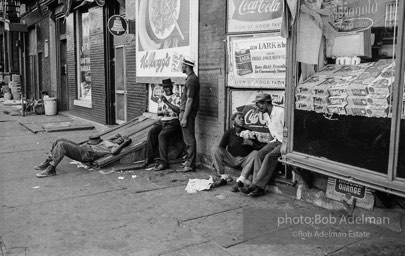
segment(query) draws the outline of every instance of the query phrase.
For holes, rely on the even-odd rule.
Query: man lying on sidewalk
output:
[[[247,128],[244,127],[244,117],[241,112],[237,112],[231,115],[231,122],[233,123],[233,127],[227,130],[222,137],[219,145],[213,147],[211,151],[213,162],[213,171],[220,179],[216,181],[212,186],[215,187],[226,185],[228,176],[224,173],[225,165],[234,168],[238,168],[242,167],[242,173],[249,172],[253,167],[254,155],[253,150],[259,150],[261,147],[260,142],[253,136],[243,136],[243,133],[250,132]],[[233,188],[234,190],[238,188]]]
[[[65,138],[59,138],[53,143],[47,159],[39,165],[34,167],[35,170],[44,170],[36,175],[39,178],[47,177],[56,175],[56,167],[65,156],[81,162],[92,162],[108,154],[118,155],[121,149],[131,144],[132,140],[118,134],[104,141],[98,135],[90,136],[88,141],[86,143],[80,144],[74,142]]]

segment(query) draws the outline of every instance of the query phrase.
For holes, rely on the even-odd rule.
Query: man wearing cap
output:
[[[278,163],[278,159],[281,155],[280,149],[282,144],[284,123],[284,110],[282,107],[274,106],[272,103],[272,97],[268,94],[256,94],[255,105],[262,114],[270,133],[270,138],[268,144],[258,151],[254,158],[253,171],[253,178],[251,186],[241,188],[242,192],[253,197],[265,195],[265,188],[275,172]]]
[[[195,65],[195,60],[190,57],[186,56],[182,61],[182,72],[187,75],[186,81],[183,92],[181,97],[180,110],[180,114],[179,118],[182,129],[183,135],[183,139],[186,145],[187,155],[187,160],[184,167],[176,170],[179,172],[189,172],[195,170],[197,153],[196,150],[195,125],[195,119],[197,115],[199,108],[199,98],[200,86],[199,79],[194,72],[193,68]]]
[[[145,152],[145,159],[142,167],[148,166],[152,161],[153,163],[155,149],[159,147],[160,163],[152,169],[155,171],[161,171],[169,167],[168,155],[167,151],[170,137],[175,136],[180,130],[180,124],[178,115],[180,111],[179,107],[180,99],[178,95],[173,93],[173,83],[170,79],[162,80],[162,86],[166,96],[162,95],[158,104],[158,116],[162,116],[161,118],[149,132]]]
[[[45,161],[39,165],[34,167],[35,170],[44,170],[36,175],[39,178],[47,177],[56,175],[56,167],[65,156],[81,162],[92,162],[108,154],[117,155],[121,150],[121,149],[131,144],[132,140],[118,134],[107,140],[102,140],[99,135],[90,136],[88,141],[82,144],[79,144],[65,138],[58,138],[52,145],[50,153]]]

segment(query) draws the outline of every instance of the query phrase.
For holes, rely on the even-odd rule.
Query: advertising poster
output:
[[[184,83],[185,74],[181,72],[181,59],[186,55],[190,56],[195,59],[198,64],[198,0],[181,1],[179,0],[137,0],[136,3],[136,52],[136,70],[137,82],[146,83],[160,83],[163,78],[172,78],[173,81]],[[199,68],[194,67],[196,74]]]
[[[231,37],[229,41],[230,42],[229,51],[229,63],[228,86],[239,88],[255,88],[278,89],[285,89],[286,69],[286,39],[276,35],[267,35],[269,36],[245,37]]]
[[[264,142],[268,142],[269,136],[269,132],[261,113],[257,111],[254,101],[257,94],[262,93],[266,93],[271,95],[273,100],[273,104],[284,108],[285,94],[285,90],[258,91],[260,90],[252,91],[236,90],[232,90],[231,95],[231,106],[232,108],[231,113],[238,111],[243,113],[246,126],[252,130],[256,132],[259,141]]]
[[[324,1],[322,8],[329,9],[330,11],[330,22],[334,28],[335,28],[340,32],[351,32],[362,31],[372,27],[391,27],[397,23],[397,8],[395,1],[389,0],[331,0],[329,1]],[[312,7],[319,9],[319,5],[313,2]]]
[[[283,0],[264,0],[260,1],[254,0],[228,0],[228,33],[252,32],[269,31],[280,31],[281,27],[281,23],[283,8]]]
[[[159,100],[160,102],[160,96],[165,94],[162,86],[159,84],[151,84],[149,85],[148,106],[148,112],[155,113],[157,113],[158,105]],[[183,88],[184,87],[178,84],[174,84],[173,87],[173,93],[177,94],[180,98]]]
[[[80,42],[81,45],[79,57],[80,63],[80,81],[79,100],[86,100],[91,101],[92,89],[91,77],[91,73],[90,42],[90,15],[87,13],[82,13],[81,16],[82,26]]]

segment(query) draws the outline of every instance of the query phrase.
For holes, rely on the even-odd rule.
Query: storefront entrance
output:
[[[329,176],[361,184],[379,190],[403,196],[405,195],[405,177],[403,157],[404,147],[400,136],[404,131],[404,76],[402,71],[404,66],[404,8],[402,2],[398,1],[355,1],[348,0],[343,4],[334,0],[326,2],[303,1],[297,14],[296,27],[290,37],[289,45],[294,45],[289,68],[286,95],[288,139],[287,153],[283,158],[286,163]],[[322,25],[313,20],[322,20]]]
[[[116,123],[119,124],[123,123],[127,121],[127,100],[126,67],[126,59],[125,46],[116,46],[115,49],[115,102],[116,104],[115,109]]]
[[[58,97],[57,95],[58,101],[58,105],[59,103],[58,109],[62,111],[69,111],[69,94],[67,82],[67,51],[66,28],[66,24],[63,18],[59,18],[57,21],[57,26],[58,30],[57,33],[59,40],[58,54],[59,58],[58,69],[56,70],[60,70],[58,77]]]

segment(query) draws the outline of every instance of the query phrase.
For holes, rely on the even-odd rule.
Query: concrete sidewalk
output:
[[[0,203],[0,255],[177,255],[367,255],[405,255],[405,233],[395,232],[386,227],[397,221],[395,213],[379,225],[349,219],[345,216],[282,195],[270,194],[260,198],[251,198],[243,194],[230,192],[230,185],[189,195],[184,189],[190,178],[208,179],[211,171],[201,168],[195,173],[180,174],[173,171],[176,165],[172,169],[157,173],[143,169],[118,173],[103,174],[98,171],[79,168],[66,158],[57,168],[57,176],[41,179],[36,178],[32,167],[43,160],[50,145],[57,137],[62,136],[78,141],[85,140],[88,136],[106,128],[101,126],[93,130],[84,130],[34,134],[18,123],[33,118],[35,122],[43,122],[51,118],[46,116],[24,117],[6,115],[0,110]],[[112,170],[112,165],[103,171]]]

